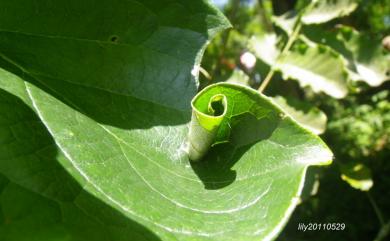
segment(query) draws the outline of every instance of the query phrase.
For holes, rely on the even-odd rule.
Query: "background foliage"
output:
[[[335,154],[335,162],[328,168],[310,168],[307,180],[306,193],[278,240],[385,240],[389,230],[390,212],[389,206],[390,194],[389,188],[390,158],[390,98],[388,76],[383,79],[383,83],[373,86],[369,82],[373,78],[358,82],[345,79],[344,82],[348,82],[348,95],[341,99],[331,98],[323,93],[314,93],[312,88],[300,88],[298,82],[289,80],[277,72],[264,93],[271,96],[281,96],[311,106],[303,108],[287,101],[290,106],[294,107],[311,123],[320,122],[326,125],[326,129],[322,136]],[[288,12],[298,12],[311,3],[305,0],[291,1],[272,1],[268,0],[250,1],[232,1],[215,1],[232,23],[235,28],[219,35],[208,48],[202,66],[209,75],[201,75],[201,83],[205,85],[227,79],[232,82],[239,82],[257,88],[269,71],[265,52],[276,47],[281,49],[286,42],[287,36],[273,16],[279,16]],[[336,43],[334,35],[338,32],[345,36],[359,31],[360,44],[364,42],[363,38],[370,39],[370,46],[366,44],[367,51],[381,53],[371,58],[375,66],[384,65],[383,72],[388,75],[389,53],[382,45],[381,41],[390,33],[390,7],[386,0],[368,1],[360,0],[355,10],[350,14],[323,24],[305,27],[302,32],[310,39],[339,52],[346,59],[355,53],[353,42],[346,39]],[[273,45],[268,43],[268,49],[264,48],[266,41],[262,42],[263,49],[259,47],[260,57],[253,68],[248,68],[240,56],[248,51],[256,55],[256,49],[250,46],[252,36],[259,38],[270,33],[276,33]],[[298,223],[326,223],[331,222],[346,223],[346,231],[297,231]],[[327,117],[321,120],[310,112],[310,108],[315,108]],[[291,49],[298,49],[306,41],[299,39]],[[374,50],[375,44],[379,50]],[[347,53],[346,48],[352,51]]]

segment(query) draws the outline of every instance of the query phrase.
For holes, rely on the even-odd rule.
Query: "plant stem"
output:
[[[367,195],[370,202],[374,210],[379,221],[381,226],[383,227],[385,224],[385,222],[382,214],[380,210],[375,201],[370,193],[371,192],[367,192]]]
[[[388,222],[384,225],[382,226],[375,239],[373,240],[376,241],[380,241],[385,240],[388,235],[389,235],[390,231],[390,221]]]
[[[302,24],[299,18],[298,21],[295,27],[294,26],[294,30],[288,40],[288,41],[282,51],[280,55],[279,56],[286,54],[289,50],[297,38],[299,34],[302,27]]]
[[[381,241],[386,239],[390,232],[390,221],[389,221],[386,223],[384,219],[383,215],[374,199],[369,191],[368,193],[367,191],[368,200],[369,198],[370,203],[372,206],[379,221],[381,226],[379,231],[374,241]]]
[[[302,25],[300,19],[298,19],[293,32],[289,37],[288,41],[279,55],[276,60],[277,63],[281,57],[287,53],[297,38],[301,29]],[[275,70],[272,66],[271,68],[264,80],[260,86],[258,90],[261,94],[267,86],[271,80],[275,72]]]
[[[210,75],[204,68],[200,66],[199,69],[200,73],[203,74],[203,75],[206,79],[210,81],[212,79]]]
[[[261,84],[258,90],[261,94],[263,92],[266,87],[269,83],[273,76],[275,72],[275,69],[271,67],[271,68],[267,75]]]

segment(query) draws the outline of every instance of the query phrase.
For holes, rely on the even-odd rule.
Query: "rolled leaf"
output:
[[[190,126],[189,135],[189,157],[192,161],[196,161],[202,158],[207,152],[215,140],[217,133],[222,121],[226,114],[227,107],[227,103],[226,96],[222,94],[218,94],[211,97],[207,106],[199,100],[200,95],[202,95],[202,92],[196,96],[192,102],[192,118]]]

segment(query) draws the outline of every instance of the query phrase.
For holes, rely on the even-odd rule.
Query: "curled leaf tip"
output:
[[[192,100],[192,116],[189,133],[189,159],[193,161],[198,161],[203,158],[211,146],[215,141],[216,136],[220,125],[223,119],[226,114],[227,106],[227,99],[225,95],[221,94],[217,94],[212,96],[208,101],[208,103],[205,103],[199,100],[198,96],[202,95],[203,92],[201,92]]]

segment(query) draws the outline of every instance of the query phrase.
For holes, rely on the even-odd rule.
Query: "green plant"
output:
[[[205,47],[217,33],[232,26],[223,14],[205,0],[187,2],[182,0],[116,1],[53,1],[2,0],[0,6],[0,144],[0,241],[52,240],[271,240],[277,237],[300,199],[308,166],[330,164],[334,155],[317,135],[324,131],[326,116],[319,109],[287,97],[270,98],[247,86],[224,83],[209,85],[218,76],[222,79],[234,70],[226,71],[221,67],[230,61],[218,61],[210,73],[200,66]],[[376,54],[366,59],[366,47],[366,37],[346,27],[330,39],[329,46],[315,42],[300,32],[303,24],[320,23],[351,13],[358,6],[353,1],[325,2],[312,1],[307,8],[290,19],[274,19],[275,24],[283,27],[287,36],[264,33],[251,41],[252,46],[260,44],[264,35],[270,47],[255,46],[257,56],[270,65],[270,72],[259,88],[262,92],[278,70],[287,78],[297,78],[300,83],[338,98],[344,97],[350,88],[346,76],[377,86],[385,81],[387,65],[376,64],[389,57],[379,50],[367,52]],[[213,50],[225,59],[238,55],[245,36],[239,31],[259,32],[256,23],[246,26],[247,16],[237,30],[229,30],[218,38],[227,45],[231,36],[238,47],[231,51],[226,47]],[[238,14],[239,1],[232,1],[230,16],[245,16],[246,10]],[[197,94],[199,70],[210,80],[201,81],[201,87],[208,85]],[[317,58],[325,67],[320,67],[314,62],[305,70],[310,61]],[[254,79],[249,70],[239,76]],[[259,19],[268,20],[270,8]],[[334,71],[330,73],[326,67],[334,64]],[[373,72],[376,79],[366,77]],[[274,28],[267,22],[269,32]],[[249,16],[257,16],[254,10]],[[263,56],[263,50],[271,52]]]
[[[310,87],[310,91],[317,93],[322,92],[337,99],[345,98],[348,92],[359,93],[367,87],[360,85],[361,81],[373,87],[379,86],[389,79],[390,61],[390,56],[382,45],[380,37],[360,33],[351,27],[339,25],[322,27],[318,25],[348,15],[357,9],[358,1],[313,1],[305,5],[301,3],[299,10],[292,10],[280,16],[276,16],[272,18],[276,26],[282,29],[286,37],[272,32],[253,37],[249,42],[250,47],[262,62],[270,66],[270,70],[258,90],[263,92],[276,72],[280,72],[285,80],[290,79],[296,79],[301,87]],[[339,109],[333,109],[335,118],[341,119],[329,124],[332,133],[335,127],[345,124],[344,129],[338,128],[336,134],[346,131],[348,140],[338,140],[349,145],[355,145],[365,149],[369,146],[376,145],[381,150],[388,142],[388,120],[387,110],[390,104],[384,100],[375,109],[362,105],[344,112]],[[370,170],[359,161],[355,154],[349,153],[355,160],[347,164],[340,164],[341,177],[356,188],[366,190],[370,189],[372,185]],[[294,118],[310,128],[310,122],[314,131],[318,123],[327,121],[317,113],[317,117],[301,111],[301,115]],[[359,120],[353,117],[354,113],[362,115],[375,112],[379,112],[375,119],[367,119]],[[291,109],[285,102],[278,102],[287,111]],[[362,134],[357,135],[353,131],[370,132],[371,136]],[[347,115],[350,119],[336,115],[337,113]],[[348,149],[352,152],[356,150],[353,148]],[[379,95],[372,98],[377,100]],[[277,45],[283,45],[282,49]],[[363,150],[367,154],[369,150]],[[379,117],[382,112],[383,118]],[[375,140],[379,143],[371,141]]]
[[[299,1],[293,10],[285,1],[278,2],[273,1],[275,11],[290,9],[286,14],[271,17],[275,27],[268,28],[264,22],[256,23],[263,28],[254,32],[240,30],[240,39],[233,35],[227,42],[227,48],[236,48],[229,41],[240,42],[241,53],[248,50],[256,54],[259,60],[254,69],[249,69],[239,63],[239,58],[229,60],[231,66],[236,66],[228,80],[250,86],[272,96],[274,101],[288,114],[302,125],[319,134],[324,133],[325,140],[335,154],[336,161],[331,170],[321,171],[315,177],[313,189],[308,191],[312,197],[306,197],[286,230],[288,236],[282,235],[281,240],[295,240],[293,236],[300,237],[296,240],[309,240],[318,239],[317,235],[296,235],[299,222],[315,220],[320,223],[329,220],[347,221],[351,231],[329,235],[321,235],[321,239],[359,240],[359,235],[374,240],[372,233],[378,233],[377,240],[383,240],[388,234],[388,211],[385,207],[390,194],[383,191],[387,181],[386,176],[389,140],[388,129],[389,107],[387,90],[388,84],[384,82],[389,80],[389,53],[382,45],[382,39],[388,34],[385,5],[378,11],[372,7],[380,5],[380,1]],[[338,205],[332,204],[337,200],[330,189],[324,188],[318,195],[318,188],[322,183],[338,187],[340,195],[346,195],[343,201],[355,203],[355,198],[359,198],[354,211],[358,214],[351,217],[340,214],[339,220],[335,215],[343,212],[342,204]],[[364,213],[376,214],[380,222],[364,228],[364,223],[356,221],[360,215],[366,220],[371,220],[372,216]],[[357,195],[348,194],[353,190],[346,192],[341,180],[345,180],[351,187],[368,192]],[[258,1],[257,8],[266,5],[272,1]],[[259,88],[258,76],[265,76]],[[204,67],[207,71],[210,60],[206,60]],[[220,73],[230,74],[224,67]],[[285,82],[280,80],[296,79],[296,82],[290,81]],[[378,20],[385,24],[380,27]],[[218,75],[213,81],[219,81]],[[324,131],[328,120],[328,129]],[[247,25],[253,25],[250,20]],[[218,43],[211,48],[217,48]],[[331,212],[326,211],[334,207]]]

